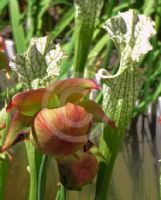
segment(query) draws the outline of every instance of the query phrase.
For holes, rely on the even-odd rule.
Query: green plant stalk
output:
[[[6,153],[4,153],[4,157],[5,158],[1,159],[1,154],[0,157],[0,196],[3,200],[4,198],[5,184],[7,177],[8,165],[8,161],[4,159],[6,159]],[[1,137],[0,146],[2,145],[5,139],[7,132],[10,120],[10,114],[8,113],[6,114],[5,112],[5,116],[6,128],[0,131],[0,135],[3,137]]]
[[[60,198],[60,188],[57,192],[56,196],[56,200],[59,200]]]
[[[7,161],[3,160],[0,160],[0,195],[3,200],[4,198],[5,184],[7,177],[8,165]]]
[[[60,195],[59,199],[62,200],[66,200],[66,190],[65,185],[64,187],[61,183],[60,191]]]
[[[96,22],[103,4],[103,0],[74,0],[75,6],[75,31],[76,37],[75,42],[74,61],[74,74],[75,78],[77,76],[83,75],[85,66],[87,59],[90,46],[92,39],[95,26]]]
[[[38,200],[42,200],[45,199],[45,193],[46,177],[46,170],[48,157],[47,155],[43,155],[42,158],[42,159],[39,172],[38,183],[38,193],[37,198]]]
[[[100,166],[97,178],[96,189],[95,199],[97,200],[100,199],[104,200],[107,199],[107,195],[111,178],[112,173],[114,165],[115,159],[114,153],[113,156],[111,151],[110,153],[107,149],[106,145],[105,143],[103,147],[103,143],[102,145],[102,151],[105,152],[106,152],[106,158],[108,157],[107,163],[103,162],[100,163]],[[103,135],[104,134],[105,134],[107,130],[108,129],[104,129]],[[108,169],[108,173],[107,171]],[[101,190],[101,194],[100,192]],[[112,159],[109,159],[110,158]]]
[[[38,196],[42,196],[40,195],[44,193],[42,192],[44,191],[40,191],[39,188],[40,187],[44,184],[46,184],[43,182],[45,178],[45,177],[42,176],[45,174],[45,170],[43,173],[42,164],[44,167],[44,160],[42,158],[42,154],[36,150],[32,143],[27,141],[25,144],[27,155],[29,166],[29,172],[30,178],[29,195],[29,200],[34,200],[38,199]],[[38,191],[42,193],[38,195]],[[40,180],[43,181],[40,183]]]
[[[36,158],[36,154],[34,146],[29,142],[27,142],[25,143],[27,154],[29,165],[30,180],[29,195],[29,200],[34,200],[34,199],[36,200],[37,198],[37,179],[36,164],[35,160]]]
[[[84,32],[85,29],[87,29],[87,27],[83,26],[83,23],[81,24],[77,27],[77,38],[78,38],[75,43],[74,65],[75,69],[74,68],[75,72],[75,76],[79,76],[79,75],[84,73],[84,70],[88,54],[89,48],[89,44],[90,46],[91,40],[92,30],[89,30],[87,35],[87,32]]]
[[[29,200],[34,200],[32,199],[36,200],[38,196],[38,181],[39,171],[42,159],[42,154],[36,150],[34,146],[33,146],[31,142],[25,142],[25,143],[27,154],[29,166],[30,181],[29,194]]]

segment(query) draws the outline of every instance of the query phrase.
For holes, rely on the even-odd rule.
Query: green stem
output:
[[[4,160],[0,158],[0,196],[3,200],[4,198],[5,185],[7,176],[8,168],[8,162],[7,160]],[[0,131],[0,145],[1,147],[4,142],[7,132],[11,118],[10,120],[10,115],[8,112],[6,115],[5,113],[5,118],[6,128]],[[6,98],[5,102],[7,100],[8,96],[8,87],[6,90]],[[3,120],[3,116],[1,116],[0,115],[0,121]],[[6,159],[6,154],[4,158],[5,159]],[[2,120],[1,118],[2,117]]]
[[[83,33],[84,28],[82,24],[81,26],[79,23],[79,28],[77,28],[77,39],[75,43],[75,49],[74,64],[75,72],[74,76],[76,77],[82,75],[84,72],[85,66],[87,59],[89,48],[89,47],[91,40],[92,31],[89,33],[88,31],[88,35]]]
[[[101,180],[96,183],[100,185],[97,185],[97,189],[99,189],[99,191],[102,187],[102,191],[101,193],[96,190],[95,200],[105,200],[107,199],[108,189],[109,191],[109,186],[112,174],[115,161],[115,157],[112,156],[112,157],[109,162],[110,163],[100,163],[100,167],[98,175],[98,180]],[[100,174],[103,174],[103,178],[102,180],[102,175],[99,177]]]
[[[3,200],[4,198],[5,184],[7,176],[8,162],[4,160],[5,161],[0,161],[0,195]]]
[[[64,187],[61,183],[60,194],[60,200],[66,200],[66,190],[65,185]]]
[[[101,142],[100,149],[101,153],[102,153],[106,160],[106,162],[101,162],[100,164],[100,168],[98,174],[96,186],[96,191],[95,200],[106,200],[109,188],[111,178],[114,166],[115,161],[118,153],[119,149],[123,136],[123,135],[118,134],[117,130],[111,128],[106,126],[107,127],[104,127],[103,135],[106,136],[104,135],[110,134],[111,139],[111,143],[113,140],[112,148],[108,149],[107,145],[105,141],[107,139],[103,138],[102,137]]]
[[[26,147],[27,155],[29,164],[30,180],[29,196],[29,200],[36,200],[37,194],[37,178],[36,167],[35,156],[36,158],[35,150],[31,143],[27,142],[25,143]]]
[[[60,190],[57,191],[56,200],[60,200]]]
[[[45,197],[45,191],[46,175],[46,170],[48,157],[47,155],[43,155],[42,158],[42,159],[39,172],[38,183],[38,192],[37,199],[39,200],[43,200]]]

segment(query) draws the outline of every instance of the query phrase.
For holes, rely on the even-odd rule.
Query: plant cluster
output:
[[[0,40],[0,68],[6,84],[11,80],[15,83],[14,91],[11,85],[7,86],[0,96],[5,99],[1,102],[0,123],[0,142],[1,152],[0,171],[3,175],[0,179],[0,195],[4,195],[5,178],[7,173],[3,173],[6,168],[6,160],[13,159],[9,150],[24,140],[28,159],[30,180],[29,200],[44,199],[46,178],[47,164],[50,158],[54,156],[60,177],[60,185],[56,196],[56,200],[65,200],[67,190],[80,190],[86,185],[96,180],[95,200],[106,200],[116,158],[128,126],[133,116],[146,109],[149,103],[156,100],[161,91],[159,78],[160,74],[160,44],[157,39],[155,24],[151,18],[145,15],[155,12],[149,8],[152,2],[143,5],[144,14],[139,14],[136,10],[127,8],[140,7],[126,0],[121,4],[111,1],[107,3],[102,0],[91,0],[57,1],[53,2],[49,0],[37,1],[23,1],[20,5],[16,0],[0,2],[0,14],[7,20],[10,12],[13,37],[17,53],[10,62],[7,56],[4,38],[4,27],[1,27],[2,33]],[[149,92],[155,87],[155,92],[149,96]],[[9,5],[9,11],[5,12],[6,5]],[[53,32],[50,30],[56,20]],[[154,62],[157,69],[151,69]],[[94,134],[97,127],[100,134]],[[159,86],[154,85],[157,79]],[[107,31],[108,35],[103,31],[102,27]],[[159,23],[156,15],[155,22]],[[52,15],[54,22],[50,21]],[[22,17],[20,10],[24,12]],[[46,16],[46,24],[43,22]],[[98,138],[97,142],[92,138]],[[25,25],[21,23],[24,19]],[[75,18],[75,25],[72,24]]]

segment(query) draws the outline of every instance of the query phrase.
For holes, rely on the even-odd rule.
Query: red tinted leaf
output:
[[[77,152],[77,155],[73,155],[66,157],[58,163],[58,165],[60,176],[60,180],[63,185],[67,188],[71,190],[79,190],[85,185],[91,183],[93,178],[96,176],[98,169],[98,163],[94,155],[90,154],[89,152],[85,152],[85,153],[80,152],[79,155]]]
[[[104,122],[111,126],[111,127],[115,128],[116,126],[115,127],[115,122],[108,117],[99,105],[92,100],[86,100],[88,101],[84,101],[79,104],[84,107],[87,111],[87,112],[91,113],[93,117],[93,121],[96,122]]]
[[[15,143],[16,140],[18,140],[18,136],[21,132],[26,130],[26,128],[30,126],[33,120],[33,118],[31,117],[27,117],[22,115],[18,112],[16,112],[11,120],[10,127],[9,127],[7,135],[4,143],[2,149],[2,151],[4,151]],[[20,141],[20,138],[19,139]]]
[[[59,106],[59,102],[62,106],[63,105],[67,102],[77,102],[88,92],[92,89],[98,89],[100,88],[94,81],[90,79],[76,78],[70,78],[72,79],[67,79],[60,81],[55,82],[55,83],[46,89],[44,88],[37,89],[19,93],[14,96],[11,101],[8,105],[6,109],[6,111],[11,111],[13,108],[17,108],[20,112],[22,114],[28,116],[33,116],[43,108],[54,108]]]
[[[49,86],[48,88],[48,92],[55,93],[60,99],[60,104],[63,105],[68,102],[75,103],[79,102],[82,97],[86,94],[90,92],[91,89],[95,89],[99,90],[100,88],[100,86],[96,84],[96,82],[95,81],[91,79],[79,78],[70,78],[68,79],[67,79],[55,82],[54,84]]]
[[[90,115],[86,112],[84,108],[80,106],[73,104],[69,103],[64,106],[59,108],[53,109],[44,109],[40,112],[37,115],[34,121],[33,127],[32,130],[32,136],[31,140],[32,140],[36,147],[45,153],[50,154],[57,156],[62,156],[71,154],[75,152],[79,149],[83,147],[83,145],[87,142],[88,138],[88,134],[90,129],[91,121]]]
[[[26,116],[33,116],[43,108],[44,104],[44,100],[46,92],[46,90],[45,88],[41,88],[39,89],[31,90],[24,92],[19,93],[14,96],[11,101],[8,105],[6,109],[6,111],[10,111],[15,108],[17,108],[21,114],[25,115]],[[51,107],[59,106],[58,105],[58,99],[57,97],[53,92],[49,99],[47,99],[45,106],[50,108]]]

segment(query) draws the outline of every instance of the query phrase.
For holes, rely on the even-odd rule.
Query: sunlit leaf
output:
[[[59,101],[57,96],[53,93],[46,99],[43,98],[45,98],[46,90],[45,88],[38,88],[40,89],[31,90],[24,92],[19,93],[14,96],[8,105],[6,109],[8,112],[15,108],[19,110],[20,113],[26,116],[33,116],[38,112],[44,107],[51,107],[53,108],[58,106],[59,105]]]

